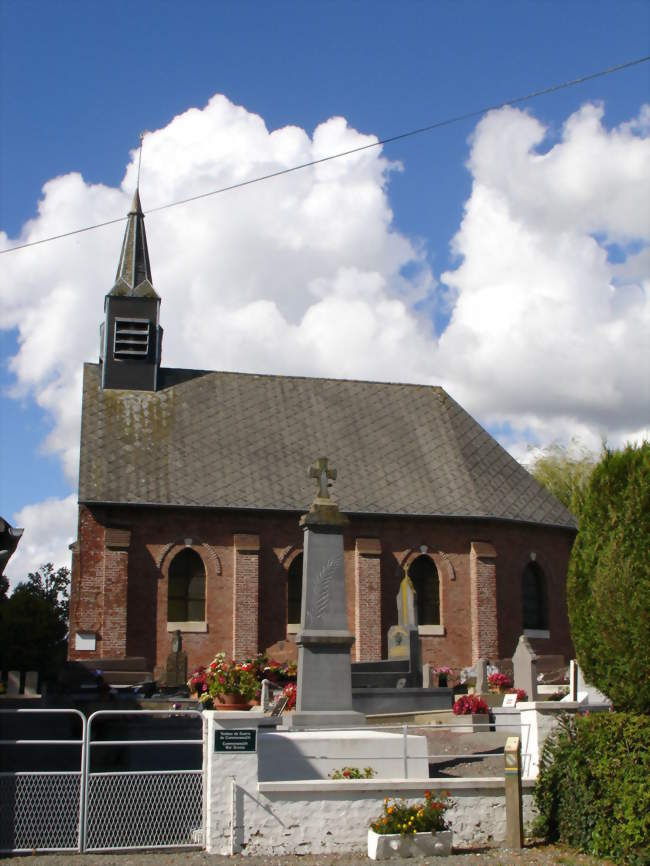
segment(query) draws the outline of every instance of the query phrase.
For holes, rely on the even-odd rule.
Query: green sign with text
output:
[[[215,732],[215,739],[214,750],[218,752],[240,753],[245,752],[256,752],[256,729],[217,729]]]

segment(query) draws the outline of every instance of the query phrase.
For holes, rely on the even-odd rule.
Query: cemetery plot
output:
[[[423,734],[427,739],[430,777],[465,777],[482,778],[503,776],[504,747],[506,740],[510,734],[506,731],[480,732],[469,734],[461,734],[448,729],[429,728],[409,728],[409,733]]]

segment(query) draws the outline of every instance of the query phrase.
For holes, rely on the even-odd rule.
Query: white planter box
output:
[[[450,856],[452,847],[452,831],[448,830],[435,833],[429,832],[420,832],[406,835],[396,834],[378,834],[369,829],[368,834],[368,857],[375,860],[382,860],[421,856]]]

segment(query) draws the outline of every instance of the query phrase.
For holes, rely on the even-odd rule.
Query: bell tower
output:
[[[104,305],[105,319],[100,328],[101,385],[103,389],[157,390],[162,341],[162,329],[159,324],[160,298],[153,288],[143,213],[138,190],[136,189],[126,228],[114,286],[106,296]]]

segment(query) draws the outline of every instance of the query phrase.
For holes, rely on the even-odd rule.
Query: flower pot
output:
[[[399,834],[377,834],[372,830],[368,830],[368,857],[375,860],[399,859],[407,857],[426,856],[450,856],[452,847],[452,831],[448,830],[437,832],[420,832],[403,835]]]
[[[213,700],[213,709],[223,711],[245,711],[250,710],[251,706],[247,699],[238,693],[216,694]]]

